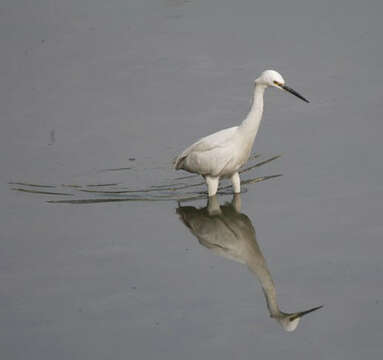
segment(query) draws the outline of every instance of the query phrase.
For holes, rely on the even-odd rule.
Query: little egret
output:
[[[232,182],[234,193],[240,193],[240,179],[238,171],[248,160],[251,153],[254,141],[262,118],[263,108],[263,97],[265,89],[270,86],[285,90],[296,96],[307,103],[309,101],[290,87],[286,86],[283,77],[277,72],[273,70],[266,70],[255,81],[254,93],[251,107],[247,116],[240,125],[222,130],[202,138],[187,148],[176,158],[174,166],[176,170],[182,169],[192,173],[196,173],[203,176],[207,184],[209,197],[215,195],[217,191],[220,178],[230,178]]]
[[[261,285],[265,298],[270,317],[274,319],[281,325],[283,329],[289,332],[294,331],[297,327],[300,321],[304,316],[322,308],[322,306],[318,306],[302,311],[291,313],[281,311],[277,299],[277,292],[269,269],[265,258],[257,241],[255,229],[251,221],[247,215],[241,212],[241,201],[240,194],[234,194],[232,202],[221,206],[220,205],[216,196],[209,197],[206,207],[198,209],[191,206],[179,206],[176,211],[181,220],[198,240],[201,245],[207,248],[216,254],[226,258],[246,265],[249,269],[257,278]]]

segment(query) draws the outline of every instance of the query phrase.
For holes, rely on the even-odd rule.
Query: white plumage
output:
[[[252,105],[247,116],[240,125],[219,131],[201,139],[187,148],[179,155],[175,161],[175,170],[180,169],[199,174],[205,178],[208,188],[209,197],[215,195],[217,191],[220,178],[231,178],[233,185],[234,193],[240,193],[240,180],[238,171],[248,160],[252,150],[253,144],[262,118],[263,108],[263,98],[264,92],[267,87],[271,86],[286,90],[307,102],[307,100],[295,91],[285,85],[285,81],[278,72],[271,70],[265,70],[255,82],[254,92]]]
[[[292,313],[288,313],[281,311],[277,300],[277,293],[269,268],[260,248],[256,238],[256,232],[250,219],[244,214],[240,212],[241,208],[241,199],[239,194],[234,194],[231,205],[227,203],[221,207],[216,196],[209,197],[207,207],[200,209],[189,206],[182,206],[178,207],[177,211],[183,223],[189,228],[191,232],[198,240],[201,245],[209,249],[216,254],[237,262],[247,265],[250,271],[256,275],[262,287],[265,297],[270,316],[274,319],[287,331],[294,331],[297,327],[302,317],[323,307],[319,306],[307,310]]]

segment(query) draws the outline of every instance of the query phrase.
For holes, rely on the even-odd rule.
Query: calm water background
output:
[[[336,359],[378,358],[382,355],[383,287],[383,196],[382,133],[383,36],[382,1],[275,1],[225,0],[91,1],[3,0],[0,6],[1,81],[0,92],[0,191],[2,200],[0,210],[0,346],[2,359],[231,359],[235,358]],[[79,205],[47,204],[53,197],[11,191],[10,181],[44,184],[97,184],[107,182],[143,187],[169,182],[175,175],[170,168],[171,159],[195,138],[240,122],[248,109],[253,79],[266,67],[279,70],[290,85],[312,101],[309,105],[277,90],[267,90],[264,119],[254,150],[269,155],[284,153],[281,158],[255,171],[258,176],[282,172],[283,177],[254,185],[242,197],[243,211],[252,221],[276,285],[281,309],[292,312],[324,303],[325,308],[304,318],[295,333],[286,333],[269,317],[262,292],[256,279],[244,266],[215,255],[203,248],[178,219],[176,202],[149,202]],[[126,171],[106,172],[101,170],[132,166]],[[204,200],[190,204],[204,207]],[[222,203],[231,199],[220,197]]]

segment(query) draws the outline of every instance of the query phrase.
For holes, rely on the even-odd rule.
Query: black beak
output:
[[[320,309],[323,308],[323,305],[317,307],[301,312],[300,312],[296,314],[294,315],[296,316],[291,317],[290,320],[292,321],[298,318],[300,318],[310,313]]]
[[[280,84],[280,85],[283,89],[287,91],[304,101],[308,103],[309,103],[309,100],[308,100],[301,95],[297,92],[291,88],[285,85]]]

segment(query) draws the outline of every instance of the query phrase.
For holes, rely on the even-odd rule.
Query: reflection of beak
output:
[[[300,318],[310,313],[320,309],[324,306],[322,305],[321,305],[305,311],[296,313],[295,315],[290,318],[290,321],[294,321],[295,319]]]
[[[278,84],[281,88],[287,91],[304,101],[308,103],[309,103],[309,100],[308,100],[301,95],[297,92],[291,88],[287,86],[282,84]]]

